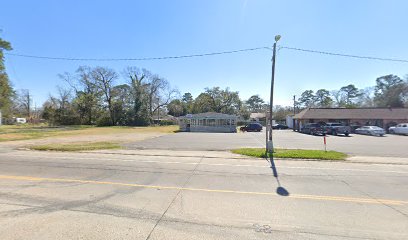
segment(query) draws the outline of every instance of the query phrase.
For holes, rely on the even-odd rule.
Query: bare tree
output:
[[[344,106],[346,101],[345,98],[345,97],[342,91],[340,90],[333,90],[331,91],[330,92],[330,93],[334,100],[336,106],[338,107],[342,107]]]
[[[88,124],[92,124],[96,118],[97,106],[100,97],[97,86],[94,79],[91,74],[92,70],[89,66],[81,66],[76,70],[75,74],[65,73],[58,76],[69,85],[75,93],[75,104],[77,105],[80,118],[82,123]]]
[[[163,88],[165,88],[168,84],[168,82],[157,75],[152,75],[148,77],[148,97],[149,113],[151,118],[153,114],[155,102],[159,96],[159,91]]]
[[[20,108],[21,108],[23,113],[29,118],[31,115],[31,111],[32,97],[29,90],[27,89],[21,89],[19,95],[19,102]]]
[[[167,106],[174,97],[178,94],[177,90],[172,88],[167,80],[158,76],[159,75],[152,75],[148,77],[147,90],[149,91],[147,92],[148,98],[149,112],[150,118],[152,118],[155,111],[162,107]]]
[[[111,122],[112,125],[116,125],[114,113],[114,111],[112,99],[113,98],[112,91],[113,86],[114,88],[114,83],[115,81],[118,77],[117,73],[113,70],[105,67],[97,67],[92,70],[91,75],[96,85],[101,92],[102,92],[103,96],[108,108]]]
[[[64,111],[66,110],[69,103],[70,103],[71,97],[71,91],[68,89],[64,88],[61,86],[57,86],[58,95],[58,99],[57,97],[56,100],[60,109]]]
[[[373,107],[375,106],[374,99],[374,87],[366,87],[368,88],[361,89],[358,97],[357,98],[357,102],[358,106],[363,107]]]
[[[129,83],[131,90],[132,112],[133,118],[132,122],[136,125],[144,125],[148,123],[149,113],[147,110],[148,106],[147,101],[148,103],[148,90],[149,84],[148,86],[147,80],[152,74],[148,70],[144,69],[140,70],[139,68],[135,67],[129,67],[124,71],[124,75],[129,79]]]
[[[50,95],[48,100],[43,104],[43,108],[42,117],[48,120],[50,124],[65,125],[79,124],[78,120],[78,116],[76,110],[72,105],[72,100],[71,89],[62,87],[57,85],[57,95],[55,96]]]
[[[170,102],[180,95],[178,90],[169,86],[165,87],[167,88],[161,90],[160,93],[156,99],[157,99],[157,101],[154,108],[153,107],[153,112],[155,112],[164,107],[167,107]]]

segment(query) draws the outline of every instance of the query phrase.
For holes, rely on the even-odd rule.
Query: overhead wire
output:
[[[363,59],[373,60],[388,61],[397,62],[408,63],[408,60],[403,59],[387,58],[380,57],[364,56],[348,54],[336,53],[323,51],[306,49],[291,47],[283,46],[279,46],[280,49],[286,49],[298,51],[313,53],[328,55],[345,57]]]
[[[228,51],[216,52],[197,54],[185,55],[173,56],[153,57],[131,58],[79,58],[59,57],[39,56],[35,55],[31,55],[11,53],[4,53],[8,55],[28,58],[44,59],[53,60],[79,61],[142,61],[157,60],[176,59],[189,58],[209,56],[228,54],[243,52],[254,51],[264,49],[267,47],[257,47],[255,48],[251,48],[234,50]]]
[[[242,49],[228,51],[214,52],[198,54],[183,55],[173,56],[151,57],[129,58],[83,58],[61,57],[42,56],[36,55],[21,54],[15,53],[5,52],[3,53],[7,55],[28,58],[51,60],[76,61],[147,61],[160,60],[177,59],[190,58],[211,56],[229,54],[262,50],[262,49],[273,50],[270,46],[259,47]],[[303,52],[305,52],[326,55],[361,59],[372,60],[386,61],[393,62],[408,63],[408,60],[402,59],[379,57],[367,56],[339,53],[316,50],[307,49],[285,46],[277,46],[278,50],[285,49]]]

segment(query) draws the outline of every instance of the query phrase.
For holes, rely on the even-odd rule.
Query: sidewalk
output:
[[[362,163],[381,164],[391,164],[404,165],[408,165],[408,156],[407,158],[391,157],[385,157],[365,156],[352,156],[347,159],[347,162],[358,163]]]
[[[200,157],[213,158],[234,159],[249,159],[258,160],[257,158],[253,158],[246,156],[241,155],[232,153],[228,151],[193,151],[171,150],[156,149],[136,150],[126,150],[123,149],[119,150],[110,150],[88,151],[83,151],[81,152],[94,153],[110,154],[123,155],[131,155],[154,156],[161,156],[184,157]]]
[[[152,149],[147,150],[110,150],[90,151],[87,153],[100,153],[104,154],[127,155],[134,155],[157,156],[162,156],[185,157],[201,157],[212,158],[235,159],[242,159],[259,160],[259,158],[255,158],[232,153],[228,151],[188,151],[174,150]],[[408,165],[408,158],[388,157],[361,156],[360,156],[352,156],[343,161],[339,161],[346,163],[356,163],[379,164],[387,164]],[[318,161],[329,162],[334,160],[305,159],[297,159],[277,158],[274,160],[283,161]]]

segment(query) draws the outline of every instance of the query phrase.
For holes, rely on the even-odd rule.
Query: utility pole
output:
[[[294,117],[296,113],[296,95],[294,95],[293,98],[293,117]],[[292,118],[292,121],[293,131],[295,131],[295,120],[296,119]]]
[[[31,98],[29,90],[27,90],[27,94],[26,98],[27,96],[26,102],[27,100],[27,110],[28,118],[30,118],[31,114]]]
[[[157,98],[158,102],[157,115],[157,125],[159,126],[160,125],[159,121],[161,120],[159,120],[160,116],[159,115],[160,111],[159,113],[160,109],[160,98]]]
[[[273,142],[272,137],[273,113],[273,104],[274,84],[275,67],[276,57],[276,45],[279,40],[281,37],[280,35],[276,35],[275,38],[275,42],[273,46],[272,66],[271,86],[270,99],[270,103],[269,112],[270,110],[269,117],[269,132],[267,148],[271,154],[272,152],[273,154]]]
[[[160,122],[159,116],[160,118],[159,112],[160,114],[159,110],[160,112],[160,107],[156,110],[158,110],[157,117],[158,115],[157,121],[158,119],[158,125],[160,125],[159,121]]]

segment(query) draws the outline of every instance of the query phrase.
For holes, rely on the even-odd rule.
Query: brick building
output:
[[[339,122],[349,126],[356,126],[373,125],[388,129],[388,127],[393,126],[399,123],[404,123],[408,122],[408,108],[307,108],[294,116],[295,122],[295,129],[299,130],[304,124],[308,123],[331,122]]]

